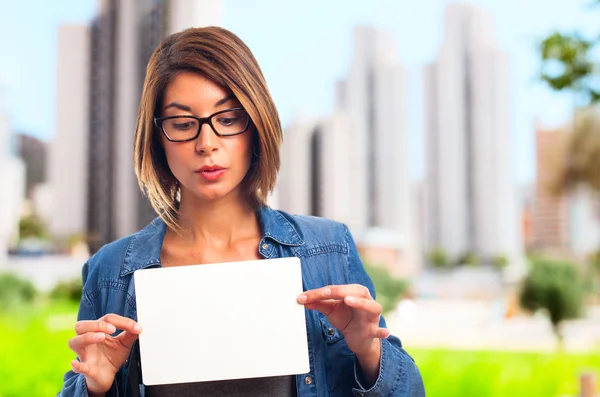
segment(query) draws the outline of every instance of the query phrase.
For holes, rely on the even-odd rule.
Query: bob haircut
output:
[[[251,129],[245,133],[255,133],[251,165],[242,183],[244,197],[255,208],[266,204],[266,198],[274,188],[280,165],[279,149],[282,141],[282,133],[280,119],[261,70],[250,49],[233,32],[217,27],[190,28],[171,35],[162,41],[153,53],[148,64],[140,103],[134,140],[134,168],[140,187],[159,216],[173,229],[179,230],[178,213],[180,198],[179,184],[169,168],[161,141],[160,130],[155,127],[153,118],[159,116],[166,87],[179,72],[188,71],[198,73],[232,92],[251,118]]]

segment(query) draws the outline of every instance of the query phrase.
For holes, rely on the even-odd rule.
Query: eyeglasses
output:
[[[250,123],[250,118],[247,112],[242,108],[233,108],[217,112],[205,118],[201,118],[194,116],[171,116],[159,118],[154,118],[154,123],[164,134],[169,141],[174,142],[183,142],[193,140],[199,136],[202,127],[205,123],[210,126],[217,136],[232,136],[240,134],[246,131]]]

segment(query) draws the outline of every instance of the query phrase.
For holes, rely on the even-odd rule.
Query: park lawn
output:
[[[421,371],[428,397],[471,397],[539,397],[578,396],[578,378],[583,371],[590,371],[600,378],[600,352],[592,352],[585,354],[547,353],[486,351],[416,350],[410,351]]]
[[[583,355],[510,352],[464,351],[414,349],[409,351],[422,371],[428,397],[450,397],[454,396],[469,397],[540,397],[577,396],[577,377],[583,370],[590,370],[600,376],[600,352],[592,352]],[[56,303],[38,302],[33,308],[20,310],[18,315],[0,315],[0,397],[36,397],[55,396],[62,386],[62,376],[70,367],[70,361],[75,357],[67,345],[67,340],[74,335],[73,326],[76,320],[77,304],[66,302]]]

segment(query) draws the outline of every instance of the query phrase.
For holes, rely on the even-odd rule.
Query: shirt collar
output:
[[[121,271],[121,276],[127,275],[141,269],[160,264],[160,254],[166,230],[166,224],[159,216],[143,229],[132,236],[125,255]],[[279,211],[264,206],[257,210],[263,233],[263,239],[270,239],[280,244],[290,246],[299,246],[305,243],[290,220]]]

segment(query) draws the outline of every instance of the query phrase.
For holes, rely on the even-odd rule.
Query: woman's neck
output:
[[[219,200],[211,201],[201,201],[191,197],[183,196],[179,210],[178,219],[182,232],[178,238],[182,244],[193,246],[202,246],[225,247],[236,243],[236,241],[260,234],[260,227],[256,210],[238,195],[230,197],[225,197]]]

